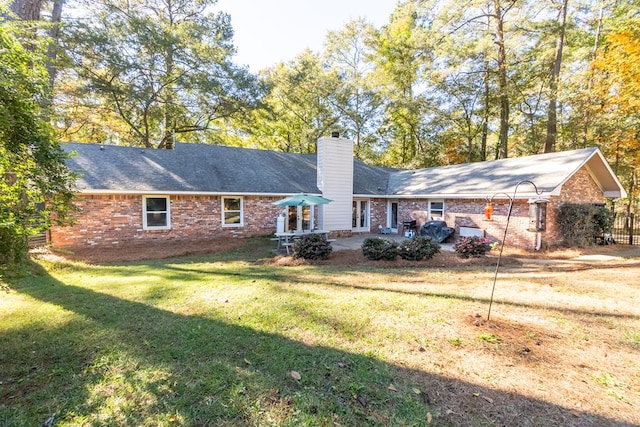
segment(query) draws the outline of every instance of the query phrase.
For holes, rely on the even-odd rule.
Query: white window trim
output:
[[[221,196],[221,221],[222,227],[244,227],[244,198],[241,196]],[[236,224],[225,224],[225,199],[240,199],[240,222]]]
[[[442,221],[445,218],[446,206],[444,199],[432,199],[434,200],[429,200],[428,207],[428,212],[429,220],[431,220],[433,216],[432,213],[432,203],[442,203]],[[440,208],[436,210],[440,211]]]
[[[166,230],[171,229],[171,201],[169,196],[161,195],[150,195],[148,196],[143,196],[142,204],[142,208],[143,230]],[[146,202],[147,198],[166,198],[167,211],[166,209],[167,222],[165,226],[147,226],[147,206]]]

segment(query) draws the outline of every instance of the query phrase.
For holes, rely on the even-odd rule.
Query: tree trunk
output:
[[[36,21],[40,19],[40,13],[42,4],[42,0],[14,0],[9,4],[9,9],[18,16],[19,19],[26,21]]]
[[[550,78],[550,98],[547,111],[547,131],[544,150],[545,154],[555,151],[557,136],[557,94],[558,84],[561,66],[566,25],[566,20],[568,0],[564,0],[562,4],[560,13],[561,23],[558,34],[555,59]]]
[[[49,34],[51,39],[51,41],[47,49],[47,61],[46,66],[49,76],[50,86],[53,87],[57,70],[56,66],[57,52],[62,11],[64,0],[54,0],[51,20],[52,22],[52,26]]]
[[[489,62],[488,53],[485,49],[484,54],[484,85],[483,102],[484,104],[482,122],[481,145],[481,161],[487,161],[487,150],[488,128],[490,113],[490,79]],[[488,30],[490,26],[490,18],[486,21]]]
[[[495,15],[496,21],[496,43],[498,46],[498,76],[500,107],[500,124],[499,133],[498,158],[508,158],[508,140],[509,118],[509,109],[510,107],[507,86],[507,73],[506,52],[504,38],[504,16],[507,11],[503,12],[500,4],[500,0],[494,0]]]
[[[593,75],[594,77],[593,67],[590,67],[590,71],[587,84],[586,103],[584,110],[585,112],[585,118],[582,139],[582,148],[585,148],[588,144],[588,132],[590,124],[591,98],[591,92],[593,84]],[[594,47],[592,53],[592,61],[595,60],[599,49],[604,13],[604,7],[601,3],[600,7],[598,23],[595,36]]]

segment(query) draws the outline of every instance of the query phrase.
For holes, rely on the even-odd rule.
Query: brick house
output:
[[[626,197],[624,189],[598,149],[594,148],[508,159],[415,170],[394,169],[371,166],[353,158],[352,140],[324,137],[318,140],[317,154],[300,154],[221,146],[193,144],[175,144],[172,150],[156,150],[105,145],[79,144],[64,144],[64,149],[73,153],[68,166],[80,174],[77,184],[77,224],[65,227],[53,227],[50,231],[51,244],[59,248],[115,246],[136,242],[267,235],[275,232],[278,215],[284,216],[286,230],[300,230],[314,228],[325,229],[336,235],[377,232],[382,227],[394,233],[402,233],[403,222],[415,219],[419,226],[428,219],[443,219],[460,234],[479,233],[494,241],[502,240],[510,197],[514,202],[506,243],[532,249],[542,241],[552,246],[561,241],[554,219],[559,206],[565,202],[602,204],[608,198]],[[284,197],[301,192],[322,195],[333,200],[329,205],[281,208],[272,203]],[[538,233],[529,231],[529,200],[537,197],[536,188],[547,201],[546,229]],[[490,220],[486,218],[483,210],[489,197],[495,209]]]

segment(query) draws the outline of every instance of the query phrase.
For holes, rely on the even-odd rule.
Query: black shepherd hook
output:
[[[498,272],[500,265],[510,219],[514,202],[518,188],[522,184],[527,183],[531,184],[534,188],[537,195],[540,196],[542,193],[532,181],[528,180],[522,180],[516,184],[514,189],[513,196],[509,196],[508,194],[504,193],[499,193],[495,194],[487,199],[490,203],[494,197],[499,194],[504,194],[509,200],[509,207],[502,241],[498,259],[497,262],[494,277],[487,318],[489,322],[496,283]]]

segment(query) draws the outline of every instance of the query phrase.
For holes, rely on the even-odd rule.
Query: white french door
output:
[[[369,200],[363,199],[354,199],[352,206],[352,230],[356,232],[368,232],[370,229],[370,219],[369,221],[370,211]]]
[[[286,231],[298,231],[309,230],[314,227],[313,220],[314,210],[314,206],[289,206],[287,211],[288,215],[288,219],[286,228]]]
[[[393,234],[398,232],[398,201],[389,201],[387,205],[387,228],[388,226]]]

